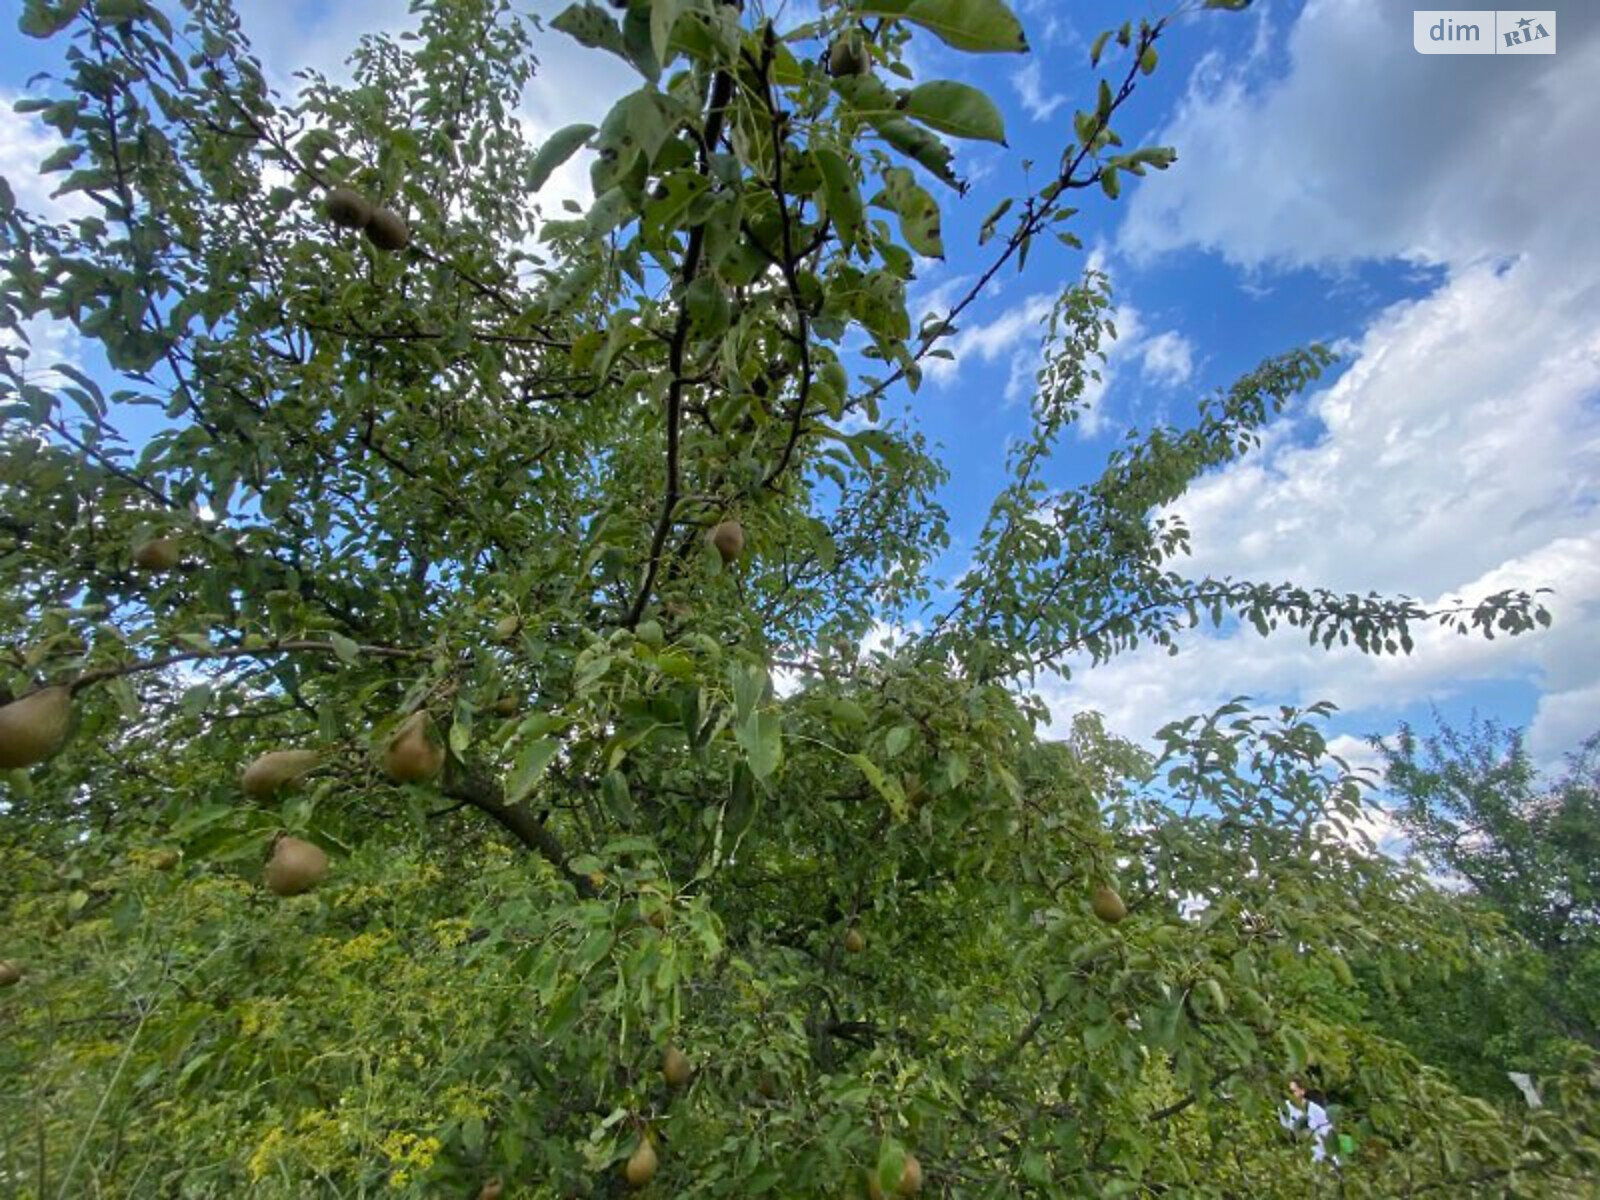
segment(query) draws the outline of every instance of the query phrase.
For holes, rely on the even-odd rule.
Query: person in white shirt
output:
[[[1284,1111],[1280,1115],[1280,1123],[1286,1128],[1292,1130],[1303,1127],[1310,1131],[1313,1140],[1312,1155],[1314,1162],[1323,1162],[1327,1157],[1327,1142],[1332,1126],[1326,1110],[1316,1101],[1309,1099],[1300,1079],[1291,1079],[1290,1090],[1293,1098],[1285,1103]]]

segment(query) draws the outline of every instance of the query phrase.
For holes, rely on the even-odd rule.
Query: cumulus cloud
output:
[[[1600,162],[1587,148],[1592,136],[1592,80],[1600,74],[1600,24],[1593,13],[1563,12],[1560,53],[1538,61],[1490,56],[1417,55],[1412,47],[1411,10],[1377,0],[1318,0],[1307,5],[1286,37],[1287,68],[1264,81],[1216,54],[1197,69],[1172,123],[1156,141],[1180,147],[1180,161],[1157,186],[1137,189],[1121,232],[1121,248],[1140,257],[1191,245],[1209,248],[1240,264],[1310,265],[1399,256],[1437,263],[1457,263],[1488,255],[1559,250],[1576,236],[1590,242],[1588,206],[1580,200],[1600,183]]]
[[[1312,648],[1291,631],[1260,640],[1250,631],[1191,636],[1179,658],[1136,652],[1052,690],[1063,723],[1076,708],[1101,708],[1115,728],[1143,737],[1173,717],[1210,708],[1238,692],[1289,702],[1330,698],[1368,728],[1387,728],[1401,709],[1487,683],[1525,682],[1540,691],[1529,747],[1547,761],[1593,730],[1600,692],[1600,556],[1600,327],[1595,324],[1600,247],[1590,199],[1600,187],[1600,160],[1592,155],[1591,80],[1600,74],[1600,21],[1565,21],[1560,54],[1533,67],[1508,59],[1414,55],[1406,12],[1372,0],[1322,0],[1307,5],[1287,36],[1287,68],[1261,83],[1210,59],[1198,69],[1163,141],[1178,144],[1184,158],[1167,183],[1137,191],[1120,234],[1120,249],[1136,258],[1182,247],[1209,248],[1260,282],[1287,265],[1337,272],[1356,260],[1402,260],[1433,265],[1439,280],[1428,294],[1383,309],[1347,344],[1344,374],[1268,430],[1261,451],[1205,479],[1176,505],[1194,532],[1193,572],[1408,594],[1439,605],[1508,588],[1553,587],[1554,628],[1510,640],[1428,632],[1411,658],[1385,659]]]

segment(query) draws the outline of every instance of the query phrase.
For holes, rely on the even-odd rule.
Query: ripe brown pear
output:
[[[692,1065],[686,1055],[675,1045],[669,1045],[663,1056],[662,1069],[663,1076],[668,1085],[678,1089],[688,1083],[693,1073]]]
[[[658,1156],[648,1136],[641,1138],[639,1145],[627,1161],[625,1168],[625,1178],[630,1185],[636,1188],[642,1188],[656,1175],[659,1165]]]
[[[329,861],[324,851],[313,843],[291,836],[282,836],[275,844],[272,856],[264,868],[263,879],[268,889],[278,896],[287,897],[298,895],[310,890],[325,879],[329,870]]]
[[[1127,909],[1123,901],[1114,888],[1104,883],[1095,886],[1091,899],[1091,906],[1095,915],[1102,921],[1108,924],[1119,924],[1127,915]]]
[[[846,932],[843,942],[845,950],[852,954],[860,954],[865,948],[865,939],[859,930],[852,928]]]
[[[446,755],[445,748],[439,740],[431,718],[425,710],[413,714],[404,721],[392,736],[383,753],[383,770],[393,781],[401,783],[425,783],[436,777],[443,768]]]
[[[495,1176],[486,1181],[482,1186],[478,1196],[478,1200],[501,1200],[504,1193],[504,1182],[500,1176]]]
[[[370,242],[379,249],[392,252],[402,250],[409,244],[409,230],[404,220],[390,208],[380,207],[374,210],[370,219],[364,229],[365,234]]]
[[[0,960],[0,988],[7,988],[15,985],[21,981],[25,973],[24,969],[19,963],[8,960]]]
[[[719,554],[724,564],[728,564],[739,558],[743,553],[745,541],[742,526],[737,520],[726,520],[714,526],[707,536]]]
[[[247,767],[241,777],[241,789],[253,799],[268,799],[283,788],[293,783],[320,763],[321,757],[318,752],[309,750],[282,750],[268,752],[260,756]]]
[[[174,538],[160,537],[143,541],[134,547],[132,554],[132,561],[135,567],[148,571],[170,571],[176,568],[181,560],[181,549],[178,542]]]
[[[72,711],[70,687],[58,685],[37,690],[0,707],[0,769],[30,767],[54,755],[64,745],[71,727]]]
[[[920,1192],[923,1182],[923,1173],[918,1159],[913,1155],[907,1153],[902,1173],[897,1189],[898,1194],[902,1196],[911,1196]]]
[[[373,206],[360,193],[348,188],[330,189],[325,199],[325,212],[332,223],[346,229],[363,229],[370,223],[374,214]]]
[[[502,716],[514,715],[521,707],[521,700],[515,694],[504,694],[497,698],[493,707],[496,714]]]

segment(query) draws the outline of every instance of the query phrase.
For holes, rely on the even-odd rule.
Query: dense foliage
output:
[[[1213,622],[1280,623],[1375,654],[1409,652],[1419,623],[1519,634],[1547,618],[1525,592],[1431,612],[1406,597],[1335,595],[1283,583],[1184,576],[1185,528],[1168,510],[1199,473],[1249,452],[1263,426],[1331,361],[1319,347],[1267,361],[1178,425],[1143,431],[1082,488],[1051,485],[1050,454],[1081,409],[1109,324],[1106,280],[1091,273],[1065,289],[1050,320],[1032,413],[970,569],[946,590],[928,572],[946,542],[942,467],[913,426],[880,419],[999,275],[1074,239],[1071,206],[1173,162],[1169,148],[1127,148],[1114,128],[1177,25],[1137,21],[1097,38],[1070,142],[1043,178],[981,220],[968,219],[948,137],[1004,141],[1000,111],[975,87],[913,75],[908,49],[1025,53],[1023,28],[1003,0],[856,0],[782,27],[754,0],[647,0],[572,6],[546,32],[631,63],[641,84],[606,114],[528,146],[514,110],[533,73],[536,29],[493,0],[419,0],[417,37],[363,39],[347,86],[308,74],[292,99],[272,94],[224,0],[26,0],[22,31],[64,49],[65,72],[20,102],[63,139],[45,167],[87,214],[51,222],[0,193],[6,326],[0,441],[3,670],[0,912],[11,985],[0,991],[0,1181],[17,1196],[612,1195],[637,1182],[664,1196],[948,1195],[1308,1195],[1335,1178],[1277,1123],[1289,1076],[1310,1071],[1345,1098],[1347,1194],[1580,1193],[1597,1162],[1592,1063],[1550,1074],[1543,1109],[1485,1105],[1368,1021],[1354,972],[1464,955],[1473,932],[1438,891],[1362,844],[1363,793],[1317,732],[1325,709],[1258,714],[1238,705],[1170,727],[1156,761],[1081,716],[1054,742],[1029,678]],[[951,307],[917,321],[905,299],[918,259],[942,254],[946,211],[979,228],[990,266]],[[596,199],[586,210],[543,212],[539,190],[585,145]],[[79,365],[30,356],[21,335],[40,319],[71,325],[87,347]],[[877,622],[920,629],[869,655],[858,648]]]
[[[1478,1095],[1514,1097],[1509,1071],[1539,1076],[1560,1070],[1574,1047],[1600,1050],[1600,737],[1589,738],[1555,778],[1540,774],[1518,731],[1476,720],[1463,731],[1444,727],[1426,738],[1404,727],[1391,744],[1380,743],[1386,763],[1386,790],[1395,802],[1395,815],[1420,860],[1449,886],[1463,889],[1459,903],[1492,919],[1495,928],[1479,939],[1472,956],[1414,980],[1403,997],[1381,994],[1376,1010],[1381,1020],[1430,1062],[1438,1063]]]

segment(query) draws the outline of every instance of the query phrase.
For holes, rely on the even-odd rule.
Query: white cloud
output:
[[[1240,265],[1270,262],[1324,266],[1331,262],[1398,256],[1455,264],[1488,255],[1557,249],[1585,233],[1590,217],[1582,199],[1600,185],[1600,160],[1589,149],[1593,134],[1592,80],[1600,76],[1600,24],[1574,13],[1561,26],[1561,54],[1540,59],[1538,66],[1490,56],[1419,56],[1412,47],[1410,9],[1377,0],[1316,0],[1306,6],[1287,37],[1288,68],[1257,88],[1238,64],[1212,55],[1197,69],[1173,122],[1156,141],[1177,145],[1181,159],[1156,187],[1140,187],[1131,200],[1121,235],[1123,249],[1141,256],[1192,244],[1210,247]]]
[[[47,315],[40,315],[22,322],[20,338],[10,330],[0,330],[0,348],[9,349],[21,347],[28,351],[24,377],[31,384],[46,387],[59,387],[68,383],[67,377],[52,369],[58,364],[66,364],[82,371],[85,367],[85,344],[75,328],[68,322],[57,320]],[[69,405],[67,411],[68,416],[75,419],[78,411]]]
[[[1036,121],[1048,120],[1069,99],[1065,94],[1057,92],[1046,93],[1042,78],[1042,61],[1036,57],[1031,57],[1025,64],[1011,73],[1010,80],[1026,112]]]
[[[1054,297],[1046,292],[1029,296],[1002,312],[986,325],[963,324],[943,345],[955,356],[950,359],[926,359],[924,365],[926,379],[940,386],[947,386],[955,382],[966,361],[996,362],[1025,342],[1029,346],[1033,361],[1037,361],[1037,347],[1043,335],[1042,322],[1052,308]]]
[[[19,207],[35,216],[57,223],[99,213],[99,208],[80,191],[57,199],[52,194],[67,172],[40,175],[38,169],[43,160],[63,145],[59,135],[33,115],[15,113],[14,106],[22,94],[0,89],[0,175],[10,186]]]
[[[396,34],[416,28],[418,23],[406,0],[346,0],[333,6],[303,0],[236,0],[235,10],[271,85],[291,95],[297,82],[292,74],[302,69],[313,69],[338,82],[350,77],[344,62],[364,33]]]
[[[1019,0],[1017,7],[1023,19],[1025,30],[1031,44],[1036,48],[1040,45],[1068,44],[1084,49],[1082,39],[1063,11],[1063,5],[1057,0]]]
[[[1178,144],[1182,159],[1171,180],[1136,193],[1120,244],[1136,256],[1189,245],[1210,248],[1257,279],[1288,263],[1336,271],[1359,259],[1405,259],[1444,267],[1432,293],[1383,309],[1349,345],[1343,376],[1268,428],[1261,450],[1205,479],[1176,505],[1194,532],[1193,572],[1414,595],[1439,604],[1513,587],[1555,586],[1553,629],[1510,639],[1427,632],[1412,658],[1372,659],[1351,651],[1312,649],[1294,632],[1190,636],[1180,657],[1140,652],[1082,674],[1052,694],[1063,726],[1077,708],[1101,708],[1112,727],[1143,738],[1170,718],[1211,708],[1236,692],[1299,703],[1329,697],[1353,719],[1383,729],[1403,706],[1442,698],[1480,684],[1522,681],[1541,690],[1529,747],[1547,762],[1600,724],[1600,538],[1600,328],[1594,320],[1600,241],[1590,210],[1600,183],[1600,159],[1592,154],[1591,80],[1600,72],[1600,37],[1564,25],[1561,60],[1511,71],[1492,58],[1417,57],[1399,31],[1409,14],[1373,0],[1313,0],[1288,34],[1289,68],[1258,88],[1214,62],[1202,65],[1164,140]]]
[[[1142,362],[1142,377],[1161,386],[1175,386],[1188,382],[1194,375],[1193,345],[1187,338],[1175,331],[1169,330],[1145,340],[1137,349]]]

